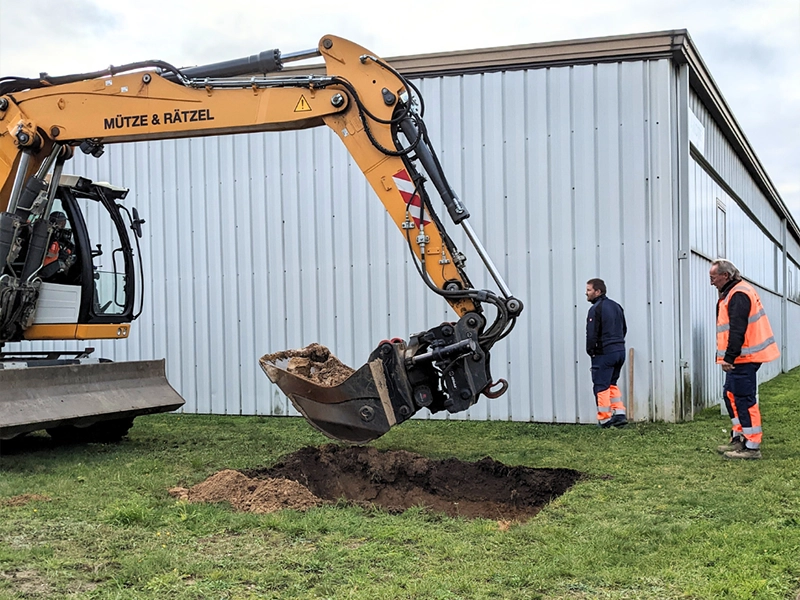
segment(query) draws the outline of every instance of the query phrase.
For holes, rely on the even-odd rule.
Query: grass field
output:
[[[21,448],[0,456],[0,598],[250,599],[255,598],[440,599],[627,598],[631,599],[708,598],[797,598],[800,585],[800,368],[760,387],[765,431],[762,461],[727,462],[714,451],[730,422],[712,408],[686,424],[638,424],[622,430],[602,430],[597,427],[511,423],[413,421],[396,428],[374,444],[381,449],[406,449],[434,458],[478,459],[488,455],[508,465],[572,468],[590,475],[526,523],[503,528],[496,521],[453,519],[414,508],[399,515],[340,504],[301,512],[286,511],[265,515],[233,513],[227,505],[196,505],[174,500],[166,491],[176,485],[191,486],[223,468],[245,469],[269,465],[288,452],[328,442],[300,419],[166,415],[138,418],[129,438],[120,444],[52,447],[46,437],[30,436]]]

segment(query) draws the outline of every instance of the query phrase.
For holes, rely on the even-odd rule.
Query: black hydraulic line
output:
[[[370,55],[361,57],[361,62],[363,63],[368,59],[372,60],[393,74],[403,85],[408,93],[409,97],[408,105],[411,106],[412,89],[416,94],[416,96],[420,104],[419,116],[424,116],[424,100],[422,95],[417,87],[412,82],[408,80],[396,70],[388,64],[376,57]]]
[[[434,153],[427,136],[423,136],[421,121],[415,126],[411,119],[405,119],[400,122],[400,127],[406,137],[410,139],[416,129],[423,142],[417,146],[416,151],[419,159],[446,206],[451,218],[455,224],[459,224],[470,216],[469,212],[458,197],[447,181],[440,164]]]
[[[507,310],[504,301],[495,294],[488,290],[465,289],[461,290],[444,290],[438,287],[431,279],[424,267],[424,263],[414,253],[410,235],[410,230],[406,230],[406,238],[409,251],[412,257],[412,261],[423,282],[435,293],[447,299],[468,299],[474,302],[487,302],[496,308],[497,314],[493,322],[479,339],[481,347],[487,351],[500,339],[508,335],[516,321],[516,317],[509,319]],[[418,192],[416,187],[411,199]],[[407,203],[407,211],[409,211],[410,199]]]
[[[52,230],[49,224],[46,220],[39,219],[33,224],[26,257],[21,276],[22,281],[26,281],[42,267],[48,247],[50,242]]]
[[[371,120],[381,124],[397,125],[410,114],[410,103],[398,105],[400,109],[400,114],[395,113],[392,119],[387,120],[381,119],[372,114],[366,107],[361,100],[357,91],[351,83],[345,79],[340,77],[334,77],[333,83],[343,86],[352,96],[358,110],[358,113],[370,143],[383,154],[389,156],[405,156],[414,150],[422,139],[420,134],[413,139],[408,137],[410,144],[407,148],[396,150],[391,150],[381,145],[373,135],[369,122]]]
[[[166,72],[174,73],[180,76],[180,70],[166,62],[158,60],[148,60],[117,66],[110,65],[107,69],[94,72],[53,77],[43,72],[39,78],[5,77],[0,80],[0,95],[16,92],[28,89],[36,89],[111,76],[130,71],[155,67]]]

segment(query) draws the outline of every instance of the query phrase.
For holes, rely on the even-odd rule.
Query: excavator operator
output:
[[[57,283],[66,280],[69,269],[76,260],[75,246],[72,240],[72,231],[67,228],[67,217],[65,213],[60,211],[53,211],[48,219],[52,230],[51,241],[44,259],[41,274],[43,280]]]

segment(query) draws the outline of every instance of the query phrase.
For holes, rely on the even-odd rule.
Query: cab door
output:
[[[78,321],[83,324],[106,324],[129,323],[139,315],[135,314],[136,296],[136,282],[135,277],[137,262],[128,232],[131,228],[135,219],[121,203],[127,193],[127,189],[92,182],[79,177],[77,181],[67,180],[69,184],[60,186],[56,199],[68,216],[74,237],[79,266],[74,274],[69,273],[66,283],[81,286],[81,303]]]

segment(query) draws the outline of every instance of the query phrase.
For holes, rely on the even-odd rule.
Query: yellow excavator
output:
[[[315,49],[288,54],[272,50],[241,59],[182,69],[161,61],[133,63],[92,73],[36,78],[0,77],[0,441],[43,428],[56,438],[80,441],[113,441],[125,435],[137,415],[175,410],[185,403],[166,380],[164,361],[111,362],[94,356],[92,347],[73,351],[25,352],[8,349],[7,344],[27,340],[102,340],[126,338],[141,310],[143,274],[137,246],[145,220],[123,204],[128,190],[63,172],[76,149],[98,158],[107,144],[328,126],[338,135],[403,235],[423,283],[450,304],[458,318],[404,339],[384,340],[370,355],[366,364],[335,385],[324,384],[312,374],[329,356],[316,350],[305,353],[306,370],[292,369],[291,361],[304,353],[293,351],[263,356],[260,366],[312,425],[333,439],[360,444],[379,437],[420,410],[459,412],[467,409],[483,395],[493,399],[507,390],[505,380],[492,381],[489,350],[511,331],[523,306],[512,294],[468,222],[469,213],[446,179],[423,122],[424,104],[417,88],[383,60],[357,44],[326,34]],[[435,188],[452,222],[462,227],[498,290],[474,289],[465,272],[465,257],[455,246],[425,188],[428,181]],[[323,56],[326,75],[280,73],[286,63]],[[113,233],[94,245],[88,222],[101,222]]]

